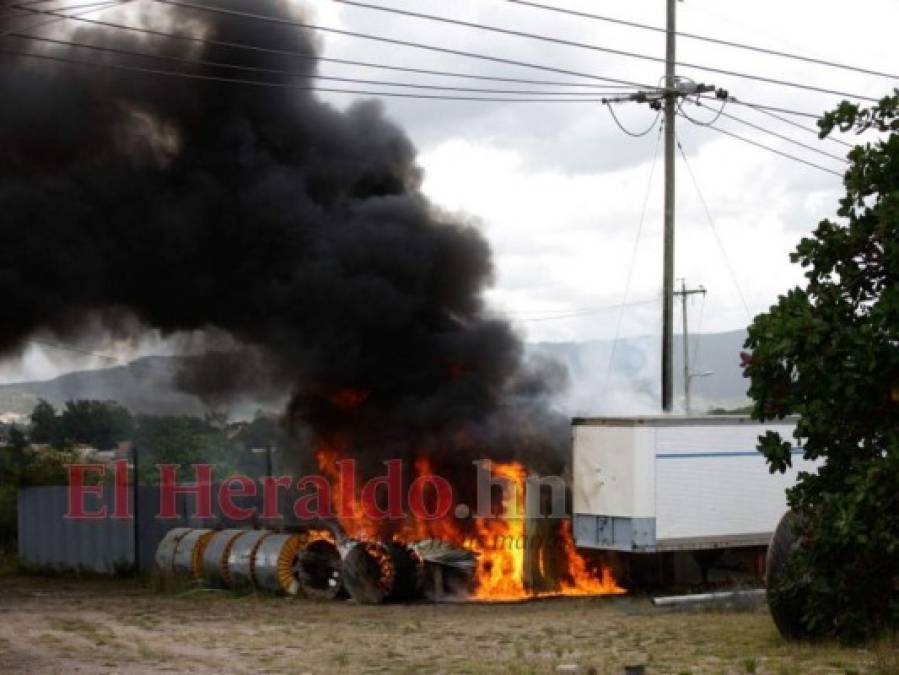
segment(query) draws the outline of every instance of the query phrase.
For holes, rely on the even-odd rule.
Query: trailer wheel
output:
[[[787,562],[800,548],[801,542],[796,533],[795,528],[797,517],[792,511],[788,511],[780,520],[769,544],[766,557],[766,579],[768,604],[774,622],[782,636],[789,639],[800,639],[808,636],[808,632],[802,622],[802,598],[795,595],[788,598],[779,597],[775,600],[772,593],[772,588],[776,587],[784,572]]]

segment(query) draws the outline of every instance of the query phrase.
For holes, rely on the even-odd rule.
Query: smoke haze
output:
[[[216,403],[251,391],[265,398],[289,391],[288,417],[293,427],[323,438],[337,433],[375,466],[385,457],[411,457],[429,448],[446,465],[468,466],[471,458],[520,459],[539,469],[560,470],[568,422],[550,411],[548,399],[564,383],[563,370],[548,362],[525,366],[522,345],[505,320],[487,313],[481,296],[493,273],[489,245],[473,226],[434,207],[422,196],[414,146],[374,101],[355,104],[342,112],[317,100],[311,91],[139,74],[59,63],[4,53],[0,55],[0,85],[12,104],[0,106],[0,295],[5,302],[0,351],[14,354],[31,335],[48,333],[61,339],[81,339],[86,331],[105,331],[115,336],[150,330],[207,336],[209,344],[176,381],[184,390]],[[254,79],[309,87],[316,61],[80,26],[66,37],[88,44],[294,72],[296,76],[252,73]],[[144,26],[278,49],[316,54],[316,39],[300,30],[139,1],[131,14]],[[10,39],[11,50],[233,78],[231,70],[195,64],[173,64]],[[298,9],[291,2],[268,2],[265,13],[291,18]],[[245,11],[259,10],[251,0],[220,0],[216,6]]]

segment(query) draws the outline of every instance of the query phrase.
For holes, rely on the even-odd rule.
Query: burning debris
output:
[[[434,539],[427,539],[409,545],[424,565],[423,595],[427,598],[435,601],[450,597],[464,597],[473,590],[473,581],[477,565],[477,556],[471,551]]]
[[[79,339],[98,325],[112,335],[153,328],[169,335],[204,334],[209,348],[178,376],[179,385],[214,405],[233,398],[273,400],[290,393],[284,419],[296,446],[285,458],[292,468],[336,473],[336,461],[354,459],[364,481],[381,472],[384,459],[400,460],[417,479],[439,474],[452,483],[461,502],[475,503],[471,463],[486,457],[516,491],[497,506],[506,514],[523,512],[523,483],[529,472],[560,475],[566,463],[568,420],[552,411],[550,399],[564,379],[555,365],[524,363],[522,344],[507,321],[488,311],[482,296],[494,274],[489,245],[471,223],[436,209],[422,193],[414,146],[374,102],[356,102],[342,111],[293,86],[248,87],[223,79],[216,63],[237,63],[285,84],[313,85],[314,58],[319,42],[305,30],[138,0],[103,17],[163,32],[175,29],[185,40],[66,21],[60,37],[87,44],[168,56],[183,72],[206,79],[134,75],[30,57],[21,51],[82,60],[96,57],[75,46],[21,44],[0,55],[0,84],[17,105],[0,107],[0,243],[0,291],[7,312],[0,333],[0,353],[16,352],[38,332]],[[522,517],[447,516],[434,519],[372,520],[360,509],[340,524],[353,542],[299,539],[263,531],[169,535],[160,547],[161,568],[170,570],[183,543],[178,570],[232,587],[249,586],[335,598],[345,589],[372,601],[408,598],[428,589],[467,589],[479,600],[517,599],[545,593],[615,592],[607,569],[588,570],[571,543],[570,530],[554,527],[566,545],[516,545],[529,536]],[[296,3],[274,0],[266,11],[289,19],[304,10]],[[253,12],[253,0],[219,0],[216,6]],[[266,49],[237,52],[226,44],[259,45]]]
[[[335,545],[328,531],[313,531],[298,533],[278,533],[266,530],[225,530],[218,532],[203,529],[175,528],[160,542],[156,556],[157,572],[164,576],[174,576],[201,581],[209,586],[246,590],[255,589],[286,595],[299,595],[318,600],[336,600],[347,594],[360,604],[376,604],[411,601],[424,598],[434,601],[453,599],[498,600],[515,600],[551,594],[526,592],[504,568],[496,576],[479,574],[476,552],[431,539],[406,545],[396,540],[384,542],[344,538]],[[622,592],[610,577],[596,578],[585,572],[579,582],[563,587],[553,595],[602,595]],[[498,594],[495,578],[505,579]],[[492,569],[496,562],[485,566]],[[197,561],[191,565],[182,561]],[[479,586],[486,579],[487,586]]]
[[[325,539],[318,539],[310,542],[299,554],[296,561],[295,573],[303,595],[311,599],[326,600],[338,599],[344,595],[345,590],[342,584],[341,575],[342,570],[340,556],[337,547],[332,541]]]
[[[393,541],[384,543],[372,541],[358,541],[350,540],[341,547],[346,551],[342,556],[343,583],[352,597],[358,602],[365,604],[378,604],[386,602],[412,600],[420,595],[423,579],[423,563],[412,548]]]
[[[181,575],[228,588],[262,590],[317,599],[336,599],[346,594],[361,604],[403,602],[424,598],[431,600],[468,599],[483,601],[506,601],[558,595],[602,595],[622,592],[601,559],[594,567],[574,549],[570,519],[526,517],[525,470],[518,464],[494,466],[495,472],[513,482],[501,507],[506,516],[478,516],[468,525],[456,518],[424,519],[409,517],[399,524],[362,517],[366,507],[357,501],[351,504],[350,516],[335,522],[320,522],[324,529],[308,529],[295,533],[277,533],[266,530],[225,530],[215,533],[210,530],[172,529],[160,543],[156,556],[157,570],[164,575]],[[418,471],[427,471],[427,464],[419,462]],[[421,532],[429,532],[430,536],[421,539]]]

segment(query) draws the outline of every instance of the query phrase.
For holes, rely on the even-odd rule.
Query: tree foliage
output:
[[[140,455],[141,483],[155,483],[159,477],[155,464],[176,464],[181,466],[178,473],[179,480],[192,481],[194,476],[190,465],[205,463],[214,464],[214,476],[216,480],[224,478],[239,472],[258,474],[257,460],[234,438],[227,428],[221,428],[218,420],[188,416],[169,416],[137,415],[133,441]]]
[[[59,425],[56,410],[47,400],[40,399],[33,410],[30,417],[31,426],[30,437],[32,443],[58,445],[61,441]]]
[[[791,466],[792,450],[798,440],[805,459],[821,461],[818,473],[803,473],[788,494],[803,544],[772,592],[772,602],[799,604],[806,633],[813,636],[837,635],[846,640],[860,639],[899,625],[899,132],[899,91],[868,110],[845,102],[821,120],[822,138],[837,129],[878,130],[878,140],[857,146],[848,154],[851,163],[844,179],[846,193],[839,203],[838,220],[823,220],[810,238],[803,238],[790,259],[805,268],[806,288],[793,288],[751,324],[746,346],[753,353],[745,366],[755,418],[766,420],[798,415],[795,439],[787,440],[772,432],[761,438],[759,449],[765,454],[771,471],[784,471]]]
[[[134,429],[134,423],[130,411],[114,401],[72,400],[66,402],[61,414],[57,414],[55,409],[48,401],[40,400],[31,414],[31,439],[33,443],[48,444],[58,449],[67,448],[77,444],[86,445],[101,450],[114,449],[120,442],[130,439]]]
[[[16,540],[18,491],[20,487],[55,485],[66,485],[68,478],[67,465],[79,461],[77,455],[70,452],[51,450],[45,450],[38,452],[22,447],[20,440],[18,445],[0,447],[0,552],[6,549],[12,549]]]

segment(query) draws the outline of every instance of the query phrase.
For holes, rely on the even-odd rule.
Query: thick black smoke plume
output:
[[[110,331],[139,324],[171,333],[198,329],[228,336],[236,347],[227,352],[211,352],[180,378],[182,386],[212,398],[249,390],[290,392],[289,420],[323,438],[336,433],[373,460],[431,451],[446,464],[467,465],[472,457],[519,458],[544,468],[558,468],[566,424],[548,412],[546,377],[523,367],[522,346],[507,322],[486,313],[481,294],[493,274],[489,246],[472,226],[438,211],[422,196],[414,146],[374,102],[357,103],[340,112],[308,91],[142,74],[35,59],[7,52],[0,54],[0,154],[0,297],[4,302],[0,349],[8,354],[39,330],[69,337],[101,316]],[[311,86],[315,61],[83,26],[65,33],[65,39],[103,46],[299,73],[296,77],[143,59],[5,37],[5,49],[166,70]],[[221,40],[315,54],[316,39],[300,30],[138,1],[125,21]],[[252,0],[217,0],[216,6],[258,12]],[[296,4],[266,2],[268,13],[291,17]],[[7,19],[1,31],[19,28]]]

